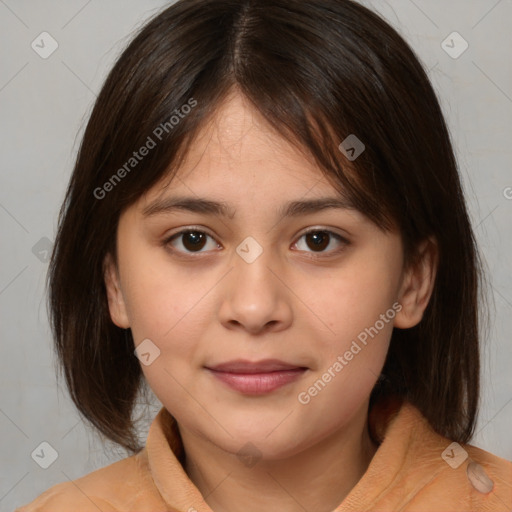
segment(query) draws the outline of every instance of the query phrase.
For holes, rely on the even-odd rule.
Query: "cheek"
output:
[[[141,368],[149,385],[160,401],[173,411],[180,411],[184,403],[190,403],[190,395],[184,390],[190,388],[190,372],[194,364],[199,340],[204,329],[199,320],[209,317],[206,310],[208,303],[206,295],[209,288],[207,283],[200,284],[198,279],[187,278],[185,273],[171,272],[170,267],[153,265],[150,269],[133,273],[126,293],[132,332],[136,347],[148,338],[157,348],[150,345],[159,355],[148,365],[141,364]]]
[[[326,280],[330,294],[315,294],[313,310],[321,312],[321,317],[329,327],[329,331],[322,329],[322,334],[314,338],[314,348],[320,365],[300,390],[296,400],[310,413],[310,417],[323,418],[321,428],[326,430],[335,429],[342,422],[353,415],[371,392],[379,376],[385,361],[393,328],[393,320],[397,312],[393,307],[395,300],[395,281],[388,265],[369,265],[362,262]],[[309,419],[312,437],[320,427]]]
[[[173,333],[182,331],[194,326],[190,319],[201,307],[202,298],[207,294],[209,288],[207,275],[204,280],[192,277],[190,271],[173,266],[161,256],[155,257],[154,253],[146,256],[142,255],[126,261],[126,275],[130,277],[124,289],[125,300],[133,334],[136,341],[147,337],[162,341],[172,337]]]
[[[184,400],[187,396],[181,394],[179,383],[189,386],[191,370],[199,365],[198,361],[201,355],[199,348],[200,342],[208,332],[208,325],[212,320],[212,290],[219,279],[210,272],[196,272],[170,265],[167,261],[153,255],[152,265],[143,265],[143,257],[129,261],[130,278],[125,290],[125,294],[132,333],[136,347],[148,338],[156,347],[160,354],[151,365],[142,365],[142,369],[148,382],[157,395],[173,390],[172,396],[166,400]]]
[[[316,293],[310,293],[312,308],[330,329],[321,328],[322,333],[314,338],[315,353],[318,357],[319,366],[300,390],[302,394],[298,398],[299,404],[326,420],[325,428],[333,428],[344,418],[351,415],[372,390],[384,364],[393,328],[393,320],[396,313],[394,306],[400,270],[397,263],[380,255],[374,254],[355,258],[323,280],[316,280],[328,292],[320,293],[320,288],[315,288]]]
[[[315,283],[315,287],[303,288],[300,297],[305,297],[304,302],[318,316],[317,325],[324,325],[328,329],[321,329],[327,333],[322,336],[325,351],[331,359],[341,351],[348,350],[352,340],[356,340],[359,336],[362,341],[369,329],[375,335],[375,323],[378,331],[379,340],[389,338],[392,331],[395,312],[392,307],[396,299],[396,292],[399,275],[399,267],[388,259],[374,255],[365,258],[359,256],[328,275],[319,274],[311,278],[310,283]],[[385,315],[383,321],[381,315]]]

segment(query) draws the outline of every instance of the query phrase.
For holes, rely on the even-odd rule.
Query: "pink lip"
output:
[[[266,360],[255,362],[236,360],[210,367],[206,367],[214,376],[233,389],[246,394],[251,394],[258,395],[270,392],[296,380],[303,375],[307,368],[290,364],[277,360]]]
[[[278,371],[291,370],[304,367],[297,365],[286,363],[280,360],[274,359],[267,359],[254,362],[246,360],[238,359],[216,365],[206,367],[209,369],[223,372],[248,374],[253,373],[266,373]]]

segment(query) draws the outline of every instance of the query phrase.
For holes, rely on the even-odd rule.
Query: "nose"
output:
[[[287,328],[291,325],[293,315],[291,302],[293,295],[292,291],[286,286],[286,276],[277,258],[272,256],[270,249],[264,249],[256,259],[245,256],[243,249],[248,247],[254,249],[249,245],[241,248],[233,257],[233,267],[223,282],[221,293],[222,301],[219,308],[219,320],[227,329],[234,330],[238,329],[254,334],[268,331],[273,332],[278,332]]]

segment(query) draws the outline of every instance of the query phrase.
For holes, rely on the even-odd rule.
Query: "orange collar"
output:
[[[435,433],[417,408],[408,402],[392,400],[384,406],[373,407],[369,416],[369,425],[372,436],[382,441],[363,476],[345,499],[333,512],[351,512],[358,510],[394,511],[399,510],[480,510],[478,503],[483,502],[481,510],[512,510],[512,463],[470,445],[456,446],[443,455],[453,442]],[[176,422],[166,409],[162,408],[151,425],[146,444],[149,465],[155,485],[168,506],[180,511],[213,512],[182,467],[184,452]],[[466,458],[456,469],[447,462],[461,461],[465,452]],[[493,487],[489,493],[485,485],[489,483]]]

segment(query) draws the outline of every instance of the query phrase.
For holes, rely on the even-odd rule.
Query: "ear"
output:
[[[436,240],[432,236],[422,242],[419,246],[415,257],[409,267],[405,272],[402,282],[398,298],[398,302],[402,305],[402,309],[395,316],[394,326],[403,329],[413,327],[419,323],[427,306],[433,291],[438,265],[438,245]]]
[[[104,277],[107,294],[110,315],[113,322],[117,326],[125,329],[130,327],[129,319],[127,314],[127,310],[123,294],[120,285],[119,273],[117,267],[111,254],[109,254],[105,257],[104,264]]]

